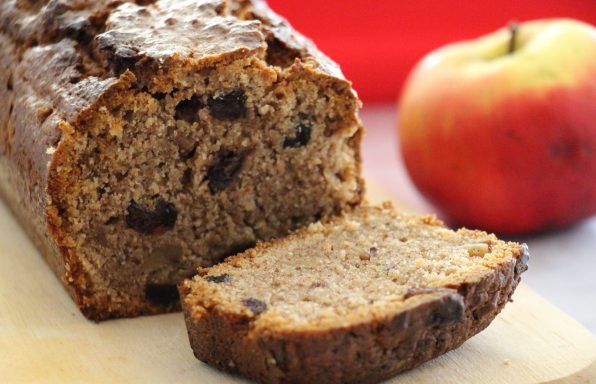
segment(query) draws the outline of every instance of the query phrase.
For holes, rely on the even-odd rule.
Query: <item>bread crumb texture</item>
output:
[[[81,0],[28,1],[0,1],[0,98],[5,101],[0,107],[0,190],[87,317],[95,319],[164,312],[179,309],[175,286],[199,267],[209,266],[254,245],[256,241],[271,239],[361,202],[364,185],[360,173],[360,141],[363,129],[356,113],[361,103],[337,66],[261,1],[235,0],[163,0],[139,1]]]
[[[392,208],[359,207],[343,218],[334,218],[312,224],[305,229],[297,231],[287,238],[259,244],[256,248],[229,259],[225,263],[206,269],[187,283],[191,292],[184,300],[197,317],[209,310],[223,311],[241,316],[255,316],[253,327],[281,330],[320,330],[353,325],[396,313],[417,295],[408,294],[414,290],[455,287],[467,282],[476,282],[505,263],[510,263],[522,253],[522,245],[500,241],[492,234],[464,229],[453,231],[444,227],[439,220],[428,216],[414,216],[397,213]],[[265,309],[256,316],[253,310],[242,301],[259,300]],[[225,284],[213,281],[218,276],[226,276]]]
[[[222,369],[241,373],[263,383],[376,383],[457,347],[487,326],[510,299],[526,266],[528,254],[525,245],[500,241],[494,235],[465,229],[451,231],[433,216],[412,216],[398,213],[387,203],[380,207],[360,206],[340,217],[328,218],[272,242],[263,243],[216,266],[204,270],[180,286],[191,345],[196,356],[203,361]]]

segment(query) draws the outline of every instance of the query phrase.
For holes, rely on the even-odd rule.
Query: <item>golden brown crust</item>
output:
[[[292,28],[288,21],[270,9],[265,0],[236,0],[232,2],[238,8],[233,11],[241,18],[260,20],[263,24],[268,44],[269,46],[279,44],[284,50],[288,50],[292,52],[294,57],[306,62],[309,62],[315,66],[317,70],[327,74],[332,77],[343,79],[345,78],[339,66],[333,61],[316,48],[313,42]]]
[[[220,369],[235,373],[241,373],[259,382],[266,383],[375,383],[387,379],[400,372],[410,369],[459,346],[468,339],[488,326],[509,300],[519,282],[521,273],[526,267],[521,254],[514,263],[502,265],[500,269],[478,282],[461,285],[456,291],[434,298],[384,321],[357,325],[351,328],[316,334],[299,333],[288,335],[265,334],[248,336],[250,324],[246,320],[213,311],[197,319],[190,316],[190,308],[184,307],[190,343],[197,358]],[[443,320],[436,314],[447,313],[457,315],[460,310],[464,312],[461,318]],[[182,285],[181,296],[187,294],[188,287]]]
[[[340,327],[303,327],[293,330],[282,330],[269,326],[255,326],[254,318],[225,310],[226,304],[211,301],[216,299],[203,296],[199,299],[193,289],[204,287],[203,280],[187,281],[179,287],[191,346],[197,358],[220,369],[245,375],[261,383],[376,383],[420,364],[459,346],[468,339],[488,326],[509,300],[520,280],[520,275],[527,269],[528,251],[526,245],[513,247],[511,257],[474,280],[432,289],[415,289],[407,292],[404,298],[406,305],[396,313]],[[272,246],[281,245],[290,241],[299,241],[305,232],[301,230],[287,238],[260,245],[255,249],[229,259],[225,263],[233,265],[244,257],[250,258]],[[439,226],[440,222],[428,218],[428,225]],[[215,273],[219,274],[224,270],[217,268]]]
[[[220,0],[162,0],[158,1],[66,0],[33,1],[29,0],[7,0],[0,3],[0,96],[7,101],[0,109],[0,193],[86,316],[98,320],[109,318],[163,312],[164,308],[141,300],[116,307],[94,295],[94,288],[78,256],[66,239],[63,208],[57,204],[69,181],[60,176],[62,167],[68,165],[67,149],[88,120],[107,102],[127,90],[146,88],[156,91],[164,87],[164,79],[175,80],[182,69],[198,68],[253,55],[266,57],[268,27],[262,21],[238,18],[231,13],[235,2]],[[324,77],[351,91],[349,83],[333,67],[329,60],[310,45],[303,48],[304,60],[296,65],[316,76]],[[359,133],[352,140],[360,168]],[[279,39],[291,39],[291,28],[285,25],[286,36]],[[291,43],[294,48],[300,48],[299,40]],[[267,7],[260,4],[261,11],[267,13]],[[326,62],[320,66],[316,58]]]

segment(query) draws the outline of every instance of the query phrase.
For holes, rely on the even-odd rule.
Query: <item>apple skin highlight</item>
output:
[[[546,73],[540,70],[557,68],[556,63],[537,64],[531,62],[514,70],[498,68],[458,76],[456,67],[444,67],[423,61],[410,78],[400,104],[400,140],[403,156],[411,177],[421,192],[442,210],[454,224],[474,227],[503,234],[515,235],[562,227],[596,213],[596,37],[592,48],[578,52],[577,61],[569,61],[562,66],[575,68],[571,77],[568,72],[557,78],[558,72]],[[524,58],[507,57],[496,60],[520,60]],[[516,78],[523,72],[527,72],[525,78]]]

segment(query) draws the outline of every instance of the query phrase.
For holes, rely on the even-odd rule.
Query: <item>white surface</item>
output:
[[[529,269],[521,279],[539,293],[580,322],[592,332],[596,334],[596,217],[592,218],[567,229],[542,235],[514,239],[528,243],[531,255]],[[367,178],[382,186],[401,200],[420,212],[431,213],[435,210],[416,190],[408,176],[401,159],[396,131],[396,107],[392,105],[370,105],[364,107],[361,116],[367,131],[363,146],[364,172]]]

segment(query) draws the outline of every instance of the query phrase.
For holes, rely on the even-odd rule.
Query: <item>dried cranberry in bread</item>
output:
[[[359,146],[362,130],[356,113],[360,102],[336,65],[270,10],[263,1],[231,0],[152,0],[122,1],[99,0],[7,0],[0,2],[0,170],[0,192],[86,316],[95,320],[168,311],[178,307],[177,283],[201,266],[209,266],[263,239],[268,239],[359,203],[363,197]]]
[[[397,214],[388,204],[381,207],[360,207],[342,217],[328,219],[297,231],[287,237],[257,246],[218,265],[201,271],[199,275],[181,285],[180,289],[191,345],[197,358],[220,369],[240,373],[262,383],[375,383],[426,361],[459,346],[466,340],[486,327],[509,300],[527,266],[528,253],[525,245],[504,242],[484,232],[462,229],[455,231],[447,229],[434,217]]]

